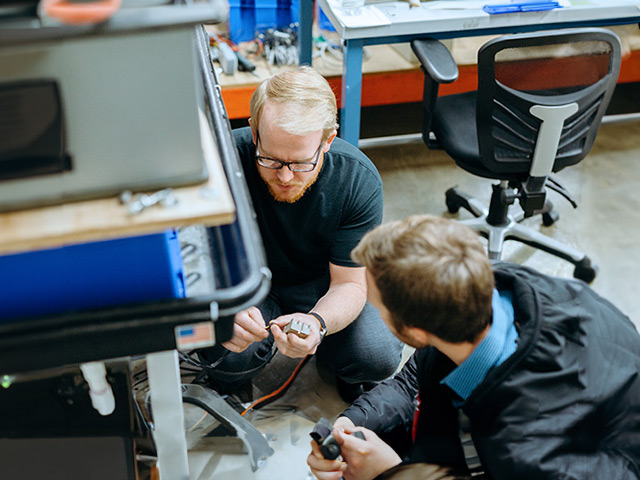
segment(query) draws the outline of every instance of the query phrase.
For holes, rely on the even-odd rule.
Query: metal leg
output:
[[[298,37],[299,45],[299,65],[312,65],[312,54],[313,40],[312,35],[313,13],[314,0],[300,0],[299,5],[299,33]]]
[[[343,63],[342,88],[342,109],[340,133],[340,137],[357,147],[360,135],[360,119],[362,76],[363,42],[360,38],[351,40],[346,40],[343,49],[344,56]]]
[[[493,226],[487,223],[486,216],[480,217],[459,222],[464,224],[483,236],[488,239],[488,245],[487,252],[490,259],[495,260],[499,260],[501,257],[502,247],[504,243],[508,226]]]
[[[194,404],[206,411],[213,416],[226,427],[232,429],[243,442],[248,451],[251,463],[252,471],[255,471],[263,465],[267,458],[274,453],[273,449],[270,447],[265,437],[255,427],[236,411],[216,392],[198,385],[190,384],[186,384],[182,386],[182,397],[184,402]]]
[[[457,213],[461,207],[463,208],[471,213],[476,217],[486,217],[489,212],[478,200],[465,193],[455,186],[445,192],[445,199],[448,211],[453,214]]]
[[[189,473],[184,422],[184,415],[180,385],[181,385],[177,352],[175,350],[146,355],[152,415],[154,427],[154,439],[158,456],[158,467],[161,480],[189,480]]]
[[[578,263],[585,257],[584,253],[566,245],[554,239],[529,228],[527,228],[517,223],[512,223],[507,233],[507,238],[516,240],[564,259],[574,264]]]
[[[577,265],[586,258],[584,253],[560,242],[537,231],[523,226],[514,219],[510,217],[510,221],[507,225],[501,226],[495,226],[489,225],[486,221],[486,217],[482,217],[459,221],[488,239],[488,252],[489,258],[496,260],[500,259],[503,245],[506,240],[515,240],[546,252]]]

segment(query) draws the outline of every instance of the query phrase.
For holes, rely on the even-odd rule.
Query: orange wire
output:
[[[256,57],[260,56],[263,50],[263,42],[259,39],[255,39],[254,42],[258,44],[258,50],[251,55]]]
[[[307,355],[301,360],[294,370],[289,378],[285,382],[283,385],[273,392],[262,397],[255,401],[246,408],[240,415],[243,416],[258,404],[263,402],[270,398],[274,397],[278,395],[287,388],[294,379],[310,355]]]

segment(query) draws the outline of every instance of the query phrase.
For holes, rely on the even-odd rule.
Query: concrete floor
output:
[[[580,206],[576,211],[563,199],[551,191],[550,196],[560,214],[560,221],[548,228],[540,227],[541,231],[586,253],[599,265],[599,273],[592,286],[596,291],[613,302],[640,327],[640,309],[638,305],[637,269],[640,263],[640,122],[603,125],[590,155],[581,163],[558,174],[558,178],[574,195]],[[192,445],[189,455],[191,480],[261,479],[298,480],[311,478],[305,459],[310,451],[308,434],[319,417],[335,418],[346,406],[337,395],[331,379],[323,381],[312,359],[302,370],[284,396],[264,408],[247,413],[247,418],[266,436],[275,452],[256,473],[251,471],[249,459],[239,439],[229,436],[203,438]],[[459,169],[444,152],[429,151],[420,143],[364,149],[378,167],[384,182],[385,205],[384,221],[399,219],[418,213],[446,214],[444,191],[451,186],[457,185],[483,202],[488,202],[491,181],[477,178]],[[531,266],[545,273],[566,277],[572,277],[573,266],[538,250],[511,242],[505,247],[503,259]],[[254,398],[259,397],[276,389],[287,379],[297,364],[296,360],[277,357],[254,382]],[[204,418],[197,407],[189,407],[186,413],[187,428],[212,428],[216,423]],[[539,220],[528,219],[527,224],[538,229]],[[461,212],[460,219],[469,216]]]

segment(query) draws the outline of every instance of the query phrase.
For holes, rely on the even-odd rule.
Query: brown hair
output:
[[[467,227],[457,222],[432,215],[415,215],[402,220],[386,223],[369,232],[352,252],[352,258],[366,267],[380,292],[382,301],[390,313],[396,330],[401,332],[404,326],[418,327],[448,342],[457,343],[465,341],[473,342],[491,321],[494,280],[493,273],[489,260],[477,235]]]
[[[323,142],[338,128],[337,119],[337,104],[334,92],[325,78],[312,68],[307,66],[303,66],[295,69],[277,74],[262,82],[252,95],[250,103],[250,112],[254,128],[259,131],[260,118],[266,101],[271,101],[286,105],[286,109],[278,120],[278,127],[291,134],[304,135],[319,130],[323,130]]]

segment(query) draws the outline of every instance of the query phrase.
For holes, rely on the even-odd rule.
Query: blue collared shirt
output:
[[[507,291],[501,292],[494,290],[492,301],[492,324],[486,336],[466,360],[447,375],[441,382],[449,387],[464,401],[470,396],[472,392],[485,378],[489,371],[501,364],[516,351],[518,335],[514,322],[514,313],[511,292]]]

